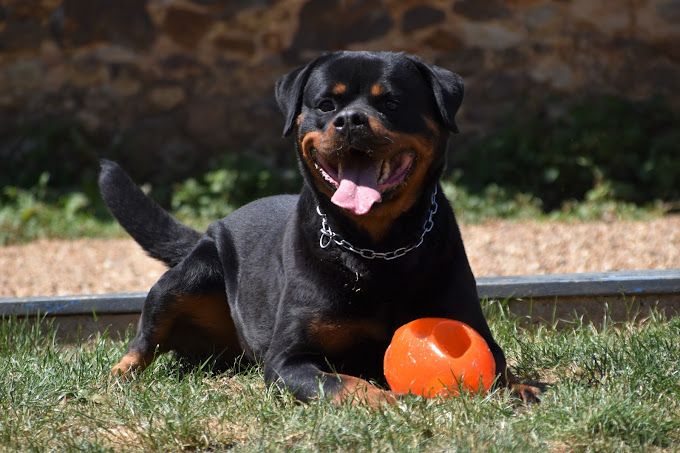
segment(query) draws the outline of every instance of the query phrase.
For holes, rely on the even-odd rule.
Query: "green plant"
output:
[[[541,199],[544,211],[558,210],[565,201],[577,200],[622,201],[642,205],[659,200],[680,202],[680,128],[680,112],[672,109],[663,99],[655,98],[643,101],[631,101],[611,96],[601,96],[587,99],[567,107],[563,113],[549,115],[544,112],[534,114],[527,117],[520,114],[506,120],[504,128],[476,142],[455,165],[461,169],[460,183],[475,193],[480,193],[491,184],[496,184],[511,193],[523,193]],[[550,106],[546,110],[560,111],[561,102]]]
[[[513,220],[528,219],[535,219],[542,216],[540,200],[530,195],[518,193],[512,193],[500,186],[495,184],[488,185],[481,193],[473,193],[458,182],[460,178],[460,172],[456,172],[450,177],[442,180],[442,186],[444,193],[452,205],[459,220],[466,223],[477,223],[500,218]]]
[[[201,178],[191,178],[175,187],[173,192],[171,205],[174,213],[182,219],[186,219],[192,222],[199,220],[204,223],[223,217],[243,205],[258,198],[282,193],[298,191],[301,183],[298,173],[292,169],[282,170],[277,170],[267,165],[261,160],[253,157],[245,156],[227,155],[220,161],[219,170],[206,173]]]
[[[98,196],[95,203],[87,194],[78,191],[62,192],[49,187],[50,174],[42,173],[34,186],[28,189],[11,186],[4,187],[0,192],[0,245],[47,237],[60,237],[75,238],[85,236],[106,236],[119,233],[120,229],[108,218],[103,217],[105,208]]]
[[[459,182],[460,178],[460,172],[454,172],[452,176],[442,180],[443,191],[451,203],[456,213],[458,220],[464,223],[480,223],[496,219],[513,220],[525,220],[530,219],[538,221],[554,220],[559,221],[581,220],[586,221],[628,219],[647,220],[660,217],[667,211],[667,205],[660,201],[641,206],[631,203],[596,197],[587,196],[585,201],[565,201],[559,209],[546,214],[542,209],[543,203],[538,197],[527,193],[514,192],[501,185],[491,183],[478,193],[471,190]]]

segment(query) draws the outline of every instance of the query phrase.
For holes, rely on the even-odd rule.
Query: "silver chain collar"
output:
[[[426,234],[431,231],[434,226],[433,217],[436,213],[438,209],[438,204],[436,201],[437,187],[436,185],[431,196],[431,206],[428,217],[423,226],[423,231],[418,241],[413,245],[406,247],[402,247],[393,251],[387,252],[377,252],[373,250],[360,248],[353,245],[344,239],[338,234],[332,231],[328,224],[327,216],[321,210],[317,205],[317,213],[322,219],[322,223],[320,241],[320,247],[325,249],[333,242],[337,245],[343,248],[359,255],[367,259],[379,259],[392,260],[401,257],[422,245]]]

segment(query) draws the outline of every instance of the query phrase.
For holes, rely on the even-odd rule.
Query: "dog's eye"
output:
[[[335,106],[333,102],[329,100],[324,100],[319,103],[319,104],[317,108],[323,112],[329,112],[335,110]]]
[[[398,109],[399,105],[399,104],[397,101],[393,100],[389,100],[385,101],[385,107],[389,110],[394,111]]]

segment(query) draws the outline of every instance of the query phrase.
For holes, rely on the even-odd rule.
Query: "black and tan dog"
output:
[[[171,267],[149,291],[135,337],[121,361],[113,369],[113,374],[127,375],[150,364],[156,352],[174,350],[182,354],[218,355],[229,363],[241,355],[264,363],[265,380],[287,388],[302,402],[319,397],[367,402],[392,401],[395,395],[372,384],[367,380],[383,381],[382,359],[394,331],[406,322],[423,317],[453,318],[469,324],[487,340],[495,358],[500,381],[525,400],[536,400],[538,389],[519,384],[508,370],[502,350],[494,340],[480,308],[475,282],[452,209],[439,188],[450,131],[457,132],[454,118],[464,96],[461,77],[412,56],[394,53],[341,52],[324,55],[279,79],[275,96],[285,116],[284,136],[294,134],[304,185],[299,195],[270,197],[248,204],[200,233],[182,224],[145,196],[116,164],[104,161],[100,181],[103,197],[118,221],[150,255]]]

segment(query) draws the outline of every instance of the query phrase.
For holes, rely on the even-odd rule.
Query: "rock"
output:
[[[299,58],[301,51],[308,49],[329,51],[341,49],[352,43],[368,41],[382,36],[392,29],[394,22],[385,5],[380,0],[351,0],[347,1],[333,0],[309,0],[301,9],[299,17],[299,26],[291,46],[284,57],[295,64],[301,63]]]
[[[554,55],[550,55],[543,58],[531,66],[529,70],[529,74],[532,79],[540,83],[547,83],[559,90],[567,90],[572,84],[574,80],[574,73],[568,64],[562,59]]]
[[[9,89],[16,92],[23,92],[38,88],[44,79],[45,73],[45,66],[41,59],[34,58],[22,58],[10,63],[7,67],[6,71],[7,81],[9,85]]]
[[[569,5],[568,12],[575,24],[592,28],[607,36],[618,36],[632,33],[633,24],[631,20],[631,6],[627,3],[622,3],[618,0],[572,0]]]
[[[673,105],[680,105],[680,0],[621,1],[617,0],[457,0],[450,2],[435,0],[399,2],[380,0],[229,0],[0,0],[0,133],[10,141],[26,122],[49,117],[79,118],[98,134],[134,137],[120,154],[136,161],[150,177],[172,178],[178,175],[169,167],[164,175],[153,176],[164,151],[174,156],[168,164],[194,169],[223,152],[251,152],[279,159],[278,150],[292,158],[291,141],[280,139],[283,120],[272,93],[276,78],[323,52],[341,49],[406,50],[462,75],[466,83],[466,100],[461,111],[461,128],[467,131],[488,131],[509,114],[517,114],[517,100],[530,100],[531,107],[554,95],[571,101],[573,94],[607,91],[623,97],[640,98],[657,93],[666,96]],[[196,153],[184,158],[180,153]]]
[[[461,0],[455,2],[453,8],[454,12],[466,18],[476,21],[485,21],[495,19],[505,19],[512,16],[511,10],[500,0],[489,0],[485,1],[473,0]]]
[[[424,43],[428,46],[437,51],[452,52],[462,49],[464,44],[460,37],[452,32],[440,28],[436,29],[425,39]]]
[[[46,35],[45,29],[38,21],[30,19],[17,22],[8,22],[0,34],[0,52],[26,52],[31,51],[35,52],[39,50],[41,42]]]
[[[280,32],[274,31],[268,31],[262,34],[262,43],[266,50],[271,54],[275,55],[281,52],[285,47],[285,42],[284,38]]]
[[[162,59],[159,66],[165,77],[168,77],[177,80],[183,80],[190,77],[194,77],[196,78],[204,76],[209,72],[208,68],[191,55],[189,55],[178,53],[173,53]]]
[[[665,56],[677,62],[680,62],[680,25],[680,0],[666,0],[656,4],[654,8],[643,9],[639,8],[636,12],[635,21],[635,38],[643,43],[652,45],[655,52]]]
[[[134,63],[138,63],[141,59],[140,55],[132,49],[120,46],[121,45],[100,45],[84,56],[106,63],[125,64]]]
[[[98,63],[94,60],[90,59],[79,59],[72,61],[68,68],[68,80],[70,85],[77,87],[89,87],[101,84],[108,81],[109,73],[106,66]]]
[[[156,36],[156,32],[146,9],[147,0],[88,0],[84,2],[80,0],[64,0],[63,6],[57,9],[53,15],[52,25],[55,33],[63,39],[63,43],[71,48],[98,42],[109,42],[120,45],[145,50],[150,48]]]
[[[254,54],[256,49],[255,42],[252,36],[239,35],[233,34],[219,34],[214,38],[213,42],[216,48],[231,55],[243,58],[251,58]]]
[[[161,110],[169,110],[177,107],[185,103],[186,99],[186,95],[182,87],[178,86],[158,86],[151,90],[148,96],[149,101],[156,107]]]
[[[560,10],[556,5],[550,4],[540,4],[522,11],[522,21],[531,33],[536,33],[545,34],[551,32],[558,33],[560,25],[563,23],[563,17]]]
[[[161,25],[164,32],[168,34],[173,41],[187,48],[193,49],[206,34],[215,21],[205,8],[189,3],[179,3],[170,5],[165,11],[165,16]]]
[[[656,9],[661,18],[667,22],[671,24],[680,24],[680,0],[667,0],[656,5]]]
[[[680,38],[680,32],[678,34],[661,38],[654,40],[654,45],[656,50],[662,55],[666,56],[677,64],[680,63],[680,45],[678,45]]]
[[[46,69],[45,76],[40,86],[48,93],[57,93],[66,86],[69,78],[69,70],[66,64],[62,61],[57,61],[46,64]]]
[[[453,51],[435,60],[434,63],[461,75],[464,78],[471,75],[478,74],[483,71],[485,55],[485,53],[482,49],[474,47],[461,47],[459,50]]]
[[[193,3],[204,7],[216,16],[222,19],[231,19],[240,12],[251,9],[271,7],[278,0],[231,0],[227,1],[221,0],[191,0]]]
[[[111,81],[111,87],[119,96],[124,97],[129,97],[137,94],[141,90],[142,84],[138,79],[126,76],[118,77]]]
[[[516,96],[514,93],[521,92],[526,85],[526,77],[519,71],[496,70],[487,72],[481,77],[477,78],[477,84],[470,86],[467,92],[478,91],[483,96],[485,100],[494,103],[505,100],[514,100]]]
[[[442,10],[426,6],[416,6],[406,11],[403,16],[402,21],[402,31],[407,33],[419,29],[443,22],[445,18],[445,14]]]
[[[137,94],[142,89],[142,73],[137,64],[131,63],[115,63],[110,65],[110,87],[113,93],[124,98]]]
[[[523,29],[516,25],[505,25],[498,23],[485,23],[470,22],[462,24],[461,29],[462,35],[466,44],[488,49],[499,50],[519,45],[527,38],[526,33]]]

